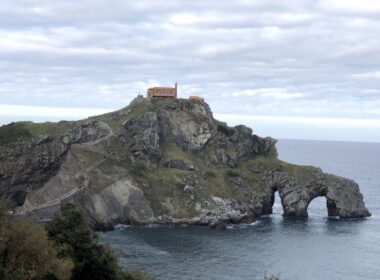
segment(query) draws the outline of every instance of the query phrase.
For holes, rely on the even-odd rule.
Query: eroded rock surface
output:
[[[229,223],[252,223],[259,216],[272,213],[275,192],[279,193],[286,217],[307,217],[308,204],[318,196],[325,196],[328,215],[343,218],[359,218],[370,216],[357,184],[351,180],[324,173],[318,168],[292,165],[277,159],[276,140],[255,135],[251,129],[243,125],[231,127],[214,119],[209,106],[203,102],[193,102],[181,99],[149,99],[138,97],[129,106],[118,111],[72,123],[57,123],[57,127],[51,124],[27,124],[29,131],[23,134],[28,136],[0,145],[0,197],[13,201],[16,215],[26,215],[42,220],[51,218],[62,205],[69,202],[77,204],[95,228],[111,228],[118,223],[135,224],[160,223],[183,223],[205,225],[222,228]],[[12,127],[18,128],[17,122]]]
[[[35,138],[28,141],[17,142],[7,146],[0,146],[0,198],[10,199],[17,205],[22,205],[28,193],[37,190],[58,173],[72,144],[93,142],[106,137],[109,133],[104,123],[92,120],[75,125],[65,133],[55,137],[47,135],[39,135]]]
[[[336,216],[342,218],[354,218],[371,216],[364,204],[362,195],[357,184],[354,181],[328,174],[323,173],[321,169],[312,167],[304,167],[305,172],[290,172],[285,169],[272,171],[272,178],[270,182],[271,188],[270,196],[273,201],[274,192],[278,191],[280,196],[284,212],[284,216],[293,217],[308,217],[307,209],[309,204],[314,198],[322,196],[326,198],[326,204],[329,216]],[[304,175],[306,171],[307,176]]]

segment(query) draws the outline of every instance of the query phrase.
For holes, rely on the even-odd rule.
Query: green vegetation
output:
[[[126,110],[122,109],[118,111],[109,113],[99,116],[100,120],[108,124],[111,128],[115,134],[125,121],[132,119],[141,115],[149,111],[150,111],[150,107],[146,104],[142,105],[138,104],[134,104],[129,110]]]
[[[114,134],[115,133],[116,133],[119,128],[120,128],[122,124],[125,120],[119,116],[114,114],[115,113],[110,113],[103,115],[100,117],[102,121],[108,124],[111,128]]]
[[[162,152],[161,162],[164,163],[172,159],[181,159],[185,161],[186,162],[190,163],[190,162],[200,167],[204,166],[204,162],[202,158],[198,157],[200,155],[195,152],[187,152],[182,149],[177,145],[174,143],[163,143],[160,147],[160,148]]]
[[[232,136],[235,132],[234,128],[231,128],[226,125],[222,124],[219,124],[217,127],[218,132],[221,132],[222,133],[228,137]]]
[[[242,191],[246,197],[259,195],[265,191],[266,185],[261,181],[262,174],[256,174],[252,172],[253,165],[263,165],[265,170],[272,170],[278,168],[282,168],[286,164],[276,159],[262,156],[253,157],[232,169],[231,167],[223,164],[208,164],[203,158],[214,152],[210,150],[195,152],[184,151],[174,143],[170,143],[166,142],[161,145],[162,156],[157,165],[150,166],[137,162],[132,165],[130,169],[137,180],[141,180],[141,184],[146,183],[152,187],[144,189],[144,194],[150,202],[151,207],[157,215],[167,214],[176,217],[192,217],[200,215],[194,208],[195,203],[201,204],[210,199],[210,194],[223,198],[237,197],[241,196]],[[199,171],[185,170],[164,167],[164,164],[171,159],[179,159],[196,166]],[[189,203],[190,195],[183,191],[187,178],[198,181],[193,203]],[[249,188],[240,189],[235,187],[232,177],[241,177],[245,183]],[[183,206],[178,209],[177,205]]]
[[[22,140],[31,138],[31,134],[29,130],[25,127],[24,123],[10,123],[12,124],[5,125],[0,127],[0,145],[4,145],[10,143]]]
[[[73,204],[66,204],[63,208],[61,212],[54,220],[47,223],[46,228],[48,233],[49,239],[53,241],[60,257],[66,259],[72,259],[74,263],[71,280],[84,280],[88,279],[95,280],[121,280],[146,279],[144,274],[128,273],[121,269],[118,264],[117,257],[110,248],[99,243],[99,238],[97,234],[91,230],[89,226],[85,221],[81,213],[77,210]]]
[[[36,137],[36,136],[45,134],[51,136],[55,136],[63,134],[75,124],[76,122],[62,121],[57,123],[49,122],[42,123],[24,122],[20,122],[12,123],[0,127],[0,145],[6,145],[15,142],[27,140]]]
[[[72,204],[67,204],[62,210],[60,214],[52,221],[47,223],[46,226],[49,238],[53,241],[58,251],[60,257],[72,259],[74,263],[74,267],[72,273],[72,279],[122,279],[122,271],[118,268],[117,259],[110,249],[98,243],[98,236],[90,228],[86,223],[81,214]]]
[[[241,175],[239,173],[233,170],[228,170],[226,173],[227,176],[230,177],[238,177]]]
[[[0,210],[0,279],[7,280],[22,280],[26,279],[35,280],[60,279],[70,279],[73,262],[69,259],[60,259],[51,241],[48,240],[44,227],[40,225],[20,220],[13,220],[8,217],[6,213],[6,207],[1,203]]]
[[[138,160],[131,166],[131,170],[130,171],[133,175],[137,176],[137,177],[146,175],[149,171],[147,166],[144,161],[140,161]]]
[[[144,114],[149,111],[150,111],[150,107],[146,106],[134,106],[131,111],[127,114],[127,118],[130,119],[132,119]]]
[[[74,280],[78,279],[105,280],[147,280],[152,279],[140,271],[124,271],[118,264],[117,257],[110,248],[99,243],[98,236],[87,224],[79,211],[71,203],[64,206],[61,213],[52,221],[46,224],[46,230],[42,225],[29,222],[24,220],[12,219],[7,215],[5,205],[1,202],[0,207],[0,279],[5,280]]]
[[[204,176],[207,178],[215,178],[216,176],[216,174],[212,171],[206,171],[205,173],[204,171]]]

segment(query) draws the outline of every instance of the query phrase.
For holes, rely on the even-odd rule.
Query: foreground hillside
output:
[[[271,213],[275,194],[277,190],[281,198],[285,216],[306,217],[309,202],[317,196],[325,196],[329,215],[344,218],[366,217],[370,215],[364,204],[358,185],[351,180],[324,173],[318,168],[292,165],[277,159],[275,140],[254,135],[251,129],[245,126],[228,127],[225,123],[215,120],[207,103],[178,99],[148,99],[139,96],[128,106],[118,111],[76,122],[67,122],[36,124],[30,122],[14,123],[0,128],[0,197],[12,201],[15,215],[27,215],[39,220],[50,219],[63,204],[71,202],[81,208],[95,228],[110,228],[119,223],[186,223],[219,226],[229,223],[251,222],[261,215]]]

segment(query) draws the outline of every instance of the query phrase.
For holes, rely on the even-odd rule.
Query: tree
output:
[[[62,209],[60,214],[56,216],[54,220],[47,223],[46,227],[49,237],[54,243],[59,252],[59,256],[72,258],[74,262],[74,266],[72,276],[72,280],[80,279],[103,280],[124,279],[124,274],[118,265],[117,258],[111,249],[98,243],[98,235],[92,231],[84,219],[81,213],[77,210],[73,204],[66,204]]]
[[[58,258],[57,253],[51,242],[48,240],[46,232],[43,226],[20,220],[11,219],[6,213],[4,206],[0,206],[0,279],[8,280],[23,280],[64,279],[70,279],[73,264],[70,259],[63,260]]]
[[[75,280],[79,279],[104,280],[146,280],[150,278],[139,272],[124,272],[118,265],[117,258],[111,249],[99,243],[99,237],[86,223],[80,212],[71,204],[64,206],[60,214],[52,221],[46,224],[46,230],[42,225],[11,217],[7,213],[7,208],[0,201],[0,280]]]

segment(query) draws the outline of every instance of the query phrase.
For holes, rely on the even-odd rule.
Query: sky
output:
[[[232,1],[224,0],[149,0],[130,1],[114,0],[53,0],[0,0],[0,124],[23,120],[48,121],[79,119],[124,107],[139,93],[145,94],[148,87],[157,85],[170,86],[179,83],[179,96],[200,95],[204,97],[217,118],[231,125],[244,124],[251,127],[256,135],[284,138],[380,142],[380,0],[236,0]]]

